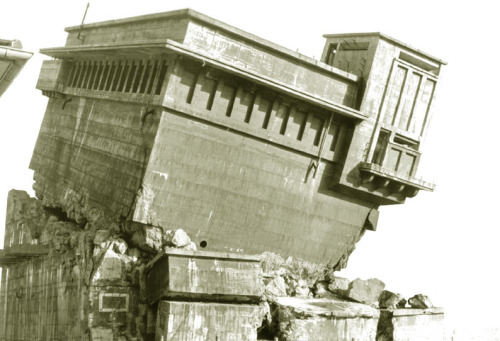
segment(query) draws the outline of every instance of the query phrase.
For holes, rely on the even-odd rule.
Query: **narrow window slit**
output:
[[[211,110],[212,108],[215,96],[219,83],[217,80],[212,81],[214,82],[212,90],[210,93],[207,103],[206,108],[207,110]]]
[[[201,72],[197,72],[191,84],[187,95],[186,102],[187,103],[191,105],[194,94],[195,89],[199,79],[200,73]]]
[[[153,85],[158,71],[159,66],[158,65],[158,61],[155,61],[152,70],[152,72],[149,79],[147,94],[152,94]]]
[[[290,107],[287,107],[285,117],[283,119],[280,129],[280,134],[283,135],[285,134],[289,118],[291,109]]]
[[[245,123],[249,123],[251,118],[252,113],[255,101],[256,95],[257,94],[253,94],[253,95],[250,101],[247,111],[244,121]]]
[[[230,88],[232,92],[226,111],[226,116],[229,117],[230,117],[232,112],[236,96],[237,92],[237,89],[234,87],[228,86],[228,88]]]
[[[103,76],[98,88],[100,90],[104,90],[106,85],[109,83],[108,77],[109,77],[110,66],[108,62],[106,62],[105,65],[103,73]]]
[[[159,78],[157,84],[155,93],[156,95],[160,95],[163,85],[166,74],[167,68],[167,61],[162,61],[161,67],[160,69]]]
[[[126,85],[124,91],[125,92],[130,92],[133,84],[137,69],[135,62],[132,62],[131,65],[129,74],[126,81]]]

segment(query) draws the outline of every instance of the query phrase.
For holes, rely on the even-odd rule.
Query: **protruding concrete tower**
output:
[[[422,144],[431,118],[431,108],[441,67],[445,62],[380,33],[361,33],[359,34],[343,34],[325,35],[326,42],[322,57],[322,61],[332,66],[357,75],[362,78],[359,91],[359,110],[368,117],[356,127],[342,171],[338,178],[334,179],[334,188],[358,197],[363,197],[380,205],[402,203],[406,198],[415,196],[419,190],[433,190],[434,185],[416,177]]]

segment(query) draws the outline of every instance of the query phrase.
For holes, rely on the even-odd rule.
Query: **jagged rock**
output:
[[[287,290],[285,282],[282,276],[275,276],[268,282],[265,288],[265,295],[269,297],[283,297],[287,296]]]
[[[409,299],[408,301],[409,305],[413,308],[421,309],[425,309],[432,308],[433,306],[428,296],[420,294],[417,294]]]
[[[126,242],[122,239],[117,239],[113,241],[113,250],[118,253],[122,255],[123,255],[127,252],[128,246]]]
[[[195,243],[191,241],[188,245],[186,245],[183,247],[182,248],[186,250],[190,250],[195,251],[197,250],[197,247]]]
[[[340,277],[335,277],[330,280],[330,282],[328,286],[328,290],[333,293],[340,296],[346,296],[347,291],[349,287],[349,283],[350,283],[349,279],[344,278]]]
[[[381,295],[379,299],[379,308],[384,309],[389,309],[404,308],[407,302],[402,295],[390,291],[384,290]]]
[[[93,241],[95,245],[100,245],[105,242],[109,240],[110,235],[110,231],[108,230],[101,230],[103,229],[96,231],[94,239],[94,241]]]
[[[294,295],[296,297],[301,297],[303,298],[312,297],[312,295],[311,291],[307,285],[307,282],[303,280],[300,280],[298,284],[295,288]]]
[[[382,281],[374,278],[366,280],[363,280],[358,278],[351,282],[347,291],[346,297],[361,303],[370,304],[378,304],[379,298],[381,294],[384,289],[385,285]]]
[[[152,252],[157,252],[162,250],[163,236],[163,232],[161,228],[156,227],[148,225],[139,225],[137,230],[133,232],[131,239],[131,243],[141,249],[145,251]]]
[[[164,244],[168,246],[180,247],[184,247],[189,245],[191,244],[191,240],[190,238],[185,231],[181,229],[178,229],[174,231],[169,231],[164,234],[163,237]]]
[[[137,260],[141,255],[141,253],[139,249],[135,248],[129,248],[127,252],[127,254],[135,260]]]

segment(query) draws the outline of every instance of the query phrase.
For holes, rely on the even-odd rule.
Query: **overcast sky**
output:
[[[498,265],[500,258],[498,204],[500,184],[495,175],[499,168],[498,154],[500,123],[500,111],[497,103],[500,73],[495,61],[499,53],[499,38],[498,10],[488,1],[327,1],[263,1],[259,0],[245,1],[127,1],[91,0],[86,23],[185,8],[189,7],[234,26],[293,50],[319,59],[324,43],[323,33],[382,32],[448,62],[443,71],[437,90],[437,99],[418,174],[438,185],[434,193],[420,193],[405,204],[382,208],[377,232],[366,233],[351,257],[347,270],[339,274],[353,279],[376,277],[386,282],[386,289],[399,292],[408,297],[418,293],[428,294],[435,303],[445,307],[448,315],[453,321],[495,325],[500,318],[497,308],[500,304]],[[37,53],[28,63],[14,83],[0,99],[0,229],[4,227],[7,192],[12,188],[31,191],[32,173],[28,166],[47,101],[35,87],[43,56]],[[37,52],[40,48],[64,46],[66,36],[65,27],[81,23],[87,0],[64,1],[26,1],[16,0],[1,5],[0,38],[21,40],[26,50]]]

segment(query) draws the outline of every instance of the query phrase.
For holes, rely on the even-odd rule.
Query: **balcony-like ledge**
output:
[[[370,163],[362,163],[359,167],[363,183],[369,183],[373,184],[376,190],[387,189],[389,194],[402,194],[406,197],[412,198],[418,194],[419,190],[434,191],[435,185],[417,178],[408,176],[404,176],[393,171],[384,168],[378,164]]]

